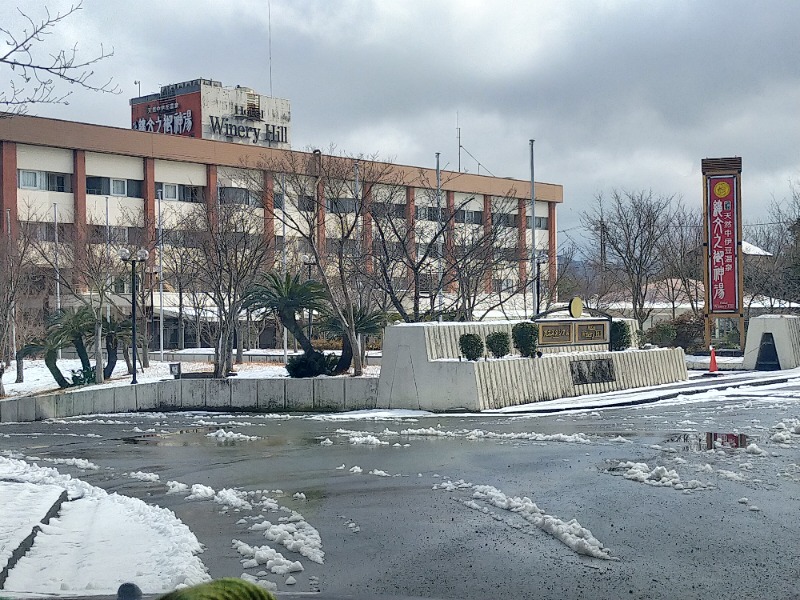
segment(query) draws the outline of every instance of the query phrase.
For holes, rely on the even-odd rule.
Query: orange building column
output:
[[[206,166],[207,181],[204,200],[210,224],[214,225],[217,220],[217,215],[216,208],[218,200],[218,170],[216,165],[208,164]]]
[[[446,273],[445,280],[450,280],[446,287],[446,291],[451,292],[455,292],[457,286],[456,275],[454,271],[456,261],[455,254],[455,242],[454,238],[455,234],[455,191],[446,191],[446,201],[444,249]]]
[[[416,262],[416,246],[415,229],[416,217],[415,194],[415,188],[407,186],[405,189],[405,198],[404,215],[407,229],[405,242],[407,254],[411,257],[411,262]],[[406,276],[410,281],[413,275],[413,271],[408,264]]]
[[[556,203],[548,203],[548,273],[550,282],[555,282],[558,276],[557,267],[557,230],[556,207]],[[557,297],[553,297],[553,301],[558,301]],[[551,293],[555,294],[555,288]]]
[[[12,238],[16,238],[18,234],[17,191],[17,163],[16,142],[0,141],[0,237],[4,237],[10,230]]]
[[[274,202],[274,178],[272,173],[268,171],[263,171],[262,201],[263,209],[263,235],[268,246],[267,262],[270,267],[274,264],[275,258],[275,225]]]
[[[144,176],[143,190],[144,210],[145,243],[151,250],[149,263],[151,267],[155,262],[155,254],[152,250],[158,246],[157,233],[156,197],[155,186],[154,159],[145,157],[143,166]]]
[[[87,220],[86,173],[85,150],[73,150],[73,226],[74,236],[72,241],[74,257],[74,261],[78,268],[73,274],[73,281],[78,289],[85,290],[87,286],[85,278],[80,276],[80,265],[86,263],[88,249]]]
[[[520,283],[525,283],[527,279],[527,262],[529,259],[526,235],[527,226],[526,211],[526,206],[528,202],[524,199],[518,199],[518,236],[517,255],[519,262],[519,279]]]
[[[483,194],[483,223],[484,237],[487,242],[492,241],[492,207],[491,200],[492,196],[488,194]],[[492,282],[493,272],[492,268],[493,260],[493,256],[487,263],[487,267],[484,276],[484,292],[489,293],[493,292]],[[494,252],[493,247],[488,252]]]
[[[362,238],[361,243],[364,260],[364,267],[368,273],[372,273],[373,269],[372,249],[373,239],[373,227],[371,211],[372,197],[372,184],[365,184],[363,190],[363,203],[361,208],[362,226]]]
[[[326,261],[326,203],[323,182],[321,178],[317,183],[316,190],[317,197],[316,208],[316,230],[315,239],[320,260],[323,265]]]

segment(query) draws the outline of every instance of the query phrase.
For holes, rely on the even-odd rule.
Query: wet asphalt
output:
[[[304,563],[295,585],[285,585],[286,576],[269,575],[282,595],[302,593],[325,598],[421,597],[428,598],[705,598],[714,597],[797,598],[800,593],[800,434],[784,445],[771,440],[776,423],[800,417],[800,391],[784,385],[773,389],[720,393],[682,405],[666,404],[532,416],[434,416],[377,420],[329,420],[324,417],[193,413],[118,415],[0,426],[0,452],[42,457],[86,459],[102,467],[94,472],[57,464],[58,469],[101,487],[173,510],[206,547],[201,557],[214,578],[256,573],[265,567],[244,570],[231,541],[236,538],[254,546],[269,542],[248,528],[260,511],[225,511],[219,504],[166,494],[166,481],[269,492],[281,505],[297,511],[320,532],[326,561],[320,565],[271,543],[286,556]],[[494,506],[482,512],[466,506],[471,489],[448,491],[433,488],[447,479],[494,486],[508,496],[527,496],[549,514],[566,521],[577,519],[619,560],[609,561],[581,556],[545,532]],[[696,479],[712,487],[692,492],[648,485],[624,478],[618,466],[623,460],[676,469],[683,482]],[[744,434],[766,453],[757,456],[742,449],[706,450],[706,432]],[[472,429],[494,433],[583,434],[588,442],[467,437]],[[219,427],[261,439],[220,443],[205,435]],[[368,432],[388,445],[351,444],[350,435],[337,430]],[[454,436],[400,435],[401,429],[434,428]],[[158,473],[160,482],[143,482],[124,475],[132,470]],[[368,474],[374,468],[389,473],[389,477]],[[306,500],[292,498],[297,491],[305,494]]]

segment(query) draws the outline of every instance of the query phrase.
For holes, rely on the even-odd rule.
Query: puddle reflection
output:
[[[693,433],[677,434],[670,437],[664,441],[675,444],[683,444],[682,449],[686,451],[705,451],[715,449],[733,449],[746,448],[749,443],[749,438],[746,434],[710,432],[703,433]]]

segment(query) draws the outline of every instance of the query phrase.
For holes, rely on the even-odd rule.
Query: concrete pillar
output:
[[[218,170],[216,165],[206,164],[207,176],[207,183],[204,197],[207,213],[210,217],[209,221],[212,223],[216,223],[216,209],[218,198]]]
[[[154,158],[144,158],[143,168],[144,176],[143,188],[144,210],[144,244],[150,251],[150,256],[148,260],[148,267],[152,268],[156,262],[156,254],[154,250],[158,245],[156,237],[157,227],[156,200],[155,185]]]

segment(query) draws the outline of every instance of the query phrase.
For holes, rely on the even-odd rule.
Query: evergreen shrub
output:
[[[522,357],[531,357],[535,354],[538,341],[538,326],[534,323],[527,321],[515,324],[512,328],[512,335],[514,347],[519,350]]]
[[[507,332],[500,331],[490,333],[486,337],[486,346],[495,358],[502,358],[510,353],[510,338]]]
[[[483,341],[479,335],[472,333],[465,333],[460,336],[459,341],[460,350],[467,360],[476,361],[483,355],[484,347]]]
[[[614,351],[620,351],[625,350],[631,347],[632,339],[630,327],[628,323],[624,321],[612,321],[610,334],[611,342],[611,349]]]

